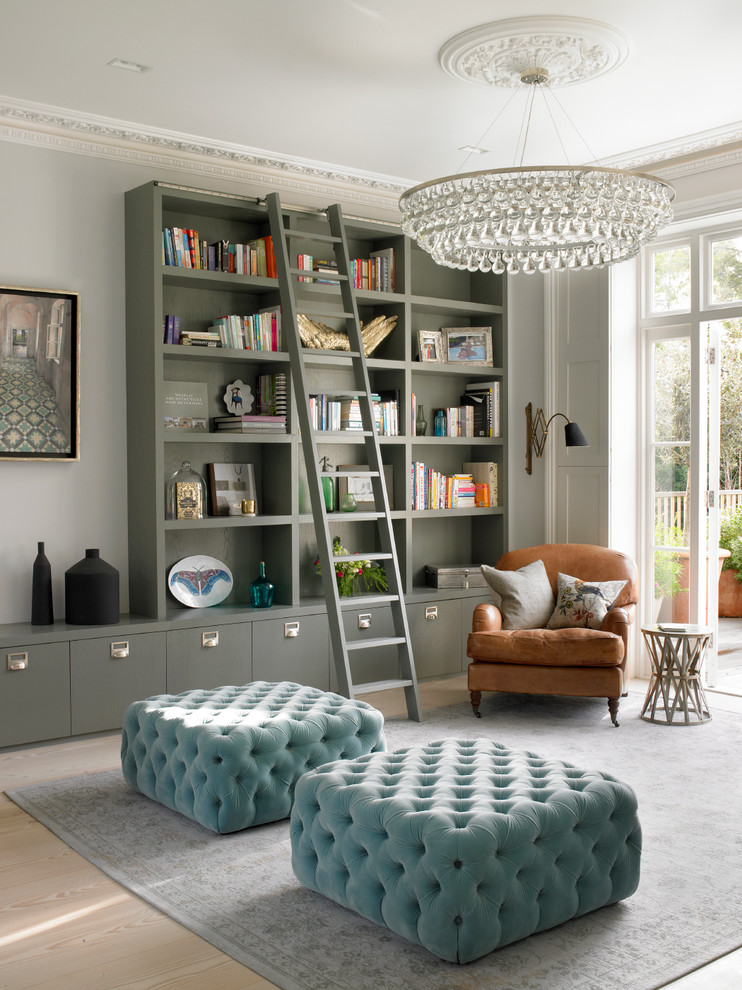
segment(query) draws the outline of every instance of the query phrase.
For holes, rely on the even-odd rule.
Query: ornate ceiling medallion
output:
[[[596,21],[565,16],[515,18],[481,25],[456,35],[441,48],[438,58],[443,69],[454,78],[478,84],[514,87],[521,85],[521,73],[530,66],[542,66],[548,71],[551,87],[559,87],[579,83],[613,71],[625,61],[629,53],[629,41],[620,31]]]

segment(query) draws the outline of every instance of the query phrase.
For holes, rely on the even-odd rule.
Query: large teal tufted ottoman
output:
[[[499,947],[632,895],[639,882],[641,839],[635,795],[628,786],[603,773],[581,771],[565,763],[517,751],[486,740],[466,741],[446,739],[425,746],[365,756],[350,762],[325,765],[299,780],[291,820],[292,864],[297,878],[305,885],[451,962],[467,963]]]
[[[331,761],[354,758],[371,752],[384,750],[383,716],[370,705],[291,682],[272,683],[260,681],[251,684],[157,696],[130,704],[125,713],[122,734],[121,757],[123,774],[130,787],[221,834],[288,817],[291,809],[295,783],[306,771]]]

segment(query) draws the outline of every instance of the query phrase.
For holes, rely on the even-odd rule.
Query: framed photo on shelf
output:
[[[0,434],[0,460],[79,461],[79,382],[80,296],[78,292],[0,286],[0,341],[2,345],[2,371],[0,377],[0,392],[9,411],[2,416],[3,428]]]
[[[439,330],[418,330],[418,351],[421,363],[444,363],[442,336],[442,332]]]
[[[355,495],[358,510],[374,511],[375,505],[372,479],[362,474],[355,476],[343,476],[338,479],[338,505],[342,502],[343,496],[348,493]],[[393,509],[393,465],[384,464],[384,474],[387,492],[387,497],[390,509]],[[348,471],[355,469],[364,470],[363,465],[338,465],[337,470]]]
[[[445,362],[451,364],[463,364],[481,366],[493,366],[492,327],[463,327],[461,328],[442,328],[441,332],[445,343]]]

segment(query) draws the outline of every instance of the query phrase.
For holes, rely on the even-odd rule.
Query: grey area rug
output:
[[[631,785],[637,793],[644,845],[641,882],[635,896],[506,947],[464,967],[447,963],[298,884],[292,873],[287,821],[222,837],[128,789],[118,771],[108,771],[7,791],[12,800],[115,880],[249,968],[287,990],[597,990],[619,985],[624,990],[653,990],[742,944],[742,771],[742,716],[717,710],[712,697],[713,720],[701,726],[681,727],[650,724],[640,719],[641,695],[623,699],[619,730],[611,726],[602,701],[485,694],[482,719],[475,719],[467,702],[427,714],[423,724],[392,718],[386,725],[389,749],[447,738],[489,737],[508,746],[566,760],[584,769],[603,769]]]

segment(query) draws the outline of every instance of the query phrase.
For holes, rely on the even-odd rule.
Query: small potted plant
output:
[[[384,569],[378,562],[359,558],[351,561],[334,561],[335,574],[340,598],[353,595],[359,582],[363,583],[367,591],[385,592],[388,587]],[[333,541],[333,556],[348,556],[351,552],[342,546],[339,538],[335,537]],[[314,563],[317,574],[321,574],[321,567],[320,560],[316,559]]]
[[[720,526],[719,547],[730,552],[724,560],[719,585],[719,617],[742,617],[742,506],[734,511],[723,514]]]
[[[670,609],[672,600],[683,591],[680,578],[682,569],[682,563],[677,554],[666,551],[655,551],[654,558],[654,621],[658,620],[663,603],[667,603],[666,611]],[[682,530],[677,527],[670,527],[658,522],[655,528],[655,545],[682,547],[684,542]]]

